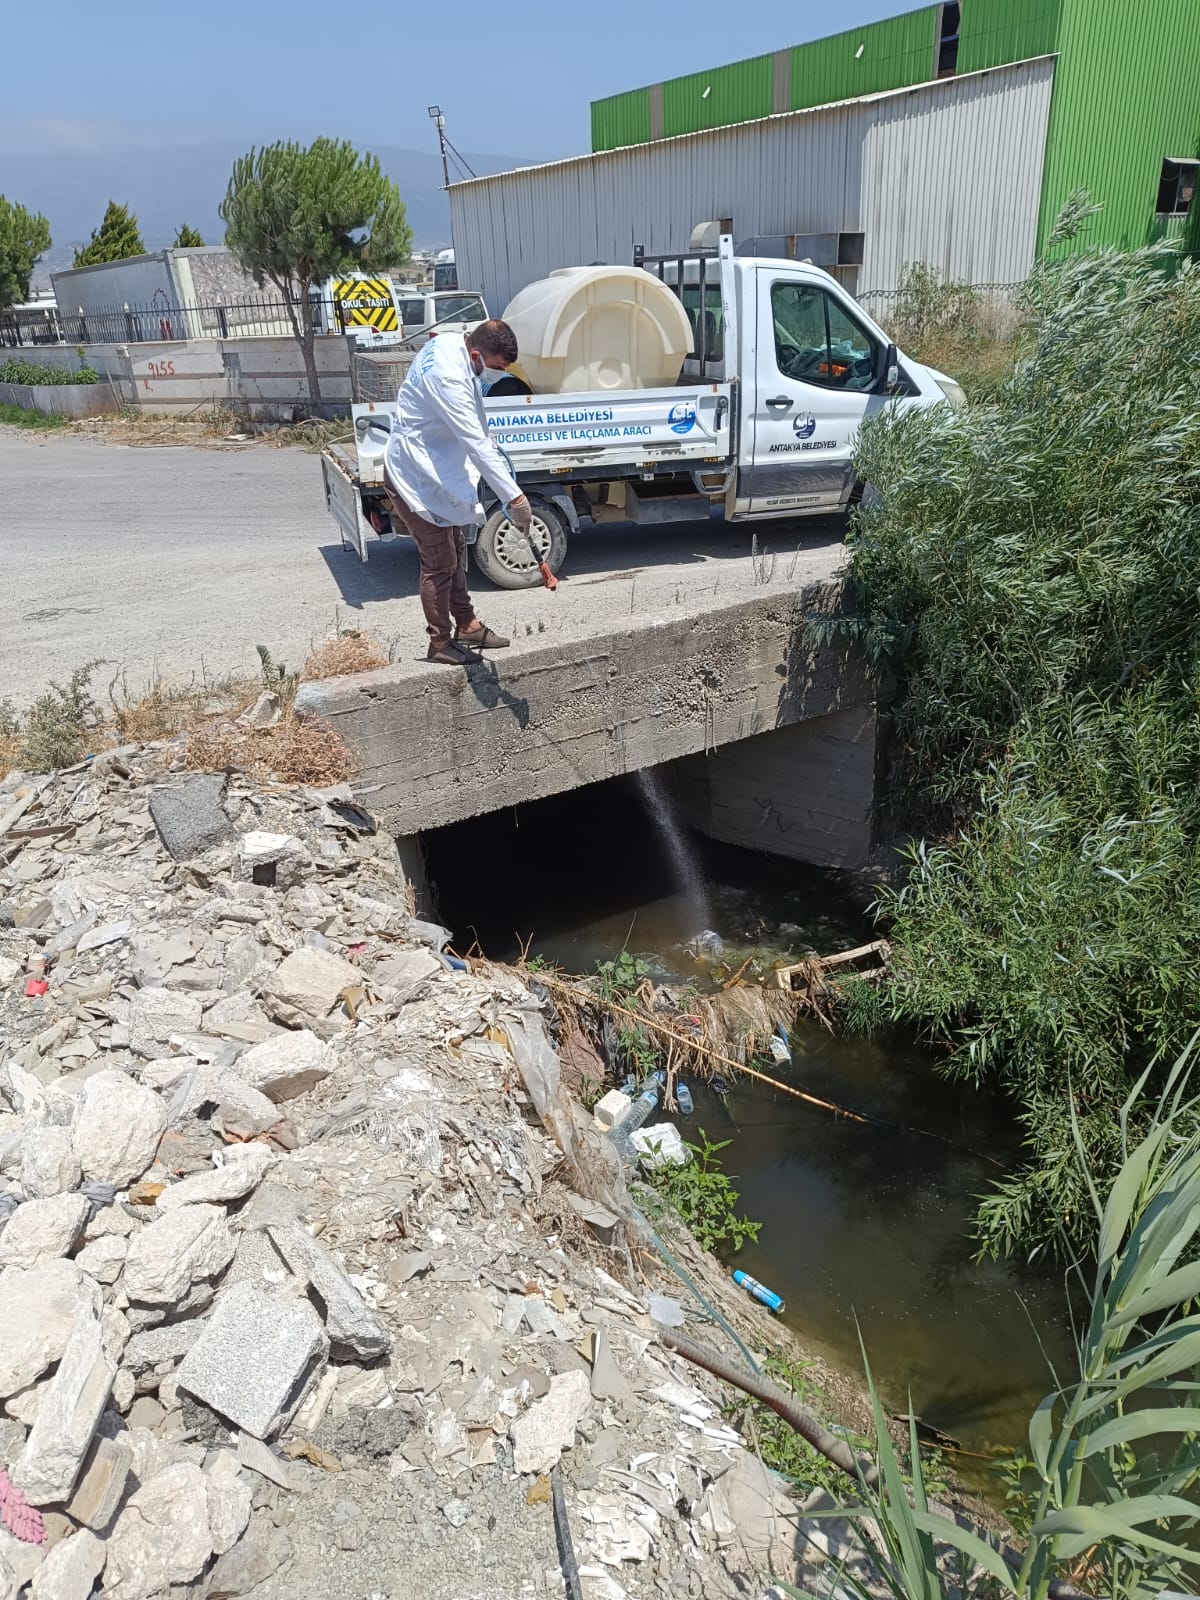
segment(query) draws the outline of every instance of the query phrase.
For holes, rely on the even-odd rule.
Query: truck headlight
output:
[[[964,409],[967,404],[967,398],[965,392],[960,384],[951,378],[939,375],[937,382],[943,393],[947,402],[955,409]]]

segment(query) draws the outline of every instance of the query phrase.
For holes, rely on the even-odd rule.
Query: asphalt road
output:
[[[449,670],[418,665],[427,644],[418,602],[416,552],[410,541],[374,545],[367,566],[345,549],[324,505],[319,458],[302,451],[253,445],[231,449],[118,446],[76,437],[32,437],[0,431],[0,568],[4,603],[0,645],[0,695],[25,705],[53,679],[63,679],[78,665],[98,658],[125,671],[130,688],[207,673],[257,670],[257,643],[290,668],[300,666],[312,645],[339,627],[370,627],[414,670]],[[648,531],[628,526],[585,532],[573,543],[558,593],[497,591],[472,570],[471,583],[478,611],[492,627],[513,636],[515,649],[543,633],[605,631],[623,616],[704,605],[706,596],[830,575],[842,562],[839,523],[803,521],[760,529],[756,551],[749,530],[715,522]]]

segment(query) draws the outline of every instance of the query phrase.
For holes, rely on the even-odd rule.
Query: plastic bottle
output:
[[[689,1086],[680,1082],[675,1089],[675,1097],[679,1113],[685,1119],[690,1118],[694,1111],[694,1102]]]
[[[781,1297],[744,1271],[737,1269],[732,1272],[733,1281],[774,1312],[782,1313],[785,1307],[785,1302]]]

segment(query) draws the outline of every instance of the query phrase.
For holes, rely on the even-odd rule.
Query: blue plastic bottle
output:
[[[734,1281],[773,1312],[782,1313],[785,1307],[785,1302],[781,1297],[744,1271],[738,1269],[733,1271],[732,1276]]]
[[[675,1097],[679,1113],[684,1119],[689,1118],[693,1115],[694,1109],[693,1097],[689,1088],[686,1084],[681,1083],[676,1085],[675,1092]]]

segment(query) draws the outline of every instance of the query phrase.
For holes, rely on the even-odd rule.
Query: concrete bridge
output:
[[[805,620],[837,614],[845,599],[838,574],[845,552],[837,544],[809,553],[798,572],[759,571],[725,593],[663,595],[661,605],[620,620],[609,605],[589,619],[575,594],[571,627],[550,634],[533,631],[465,673],[415,663],[302,686],[297,707],[336,726],[352,752],[364,804],[400,839],[651,766],[669,780],[685,822],[711,837],[818,865],[862,866],[870,850],[876,751],[876,684],[857,646],[808,643]]]

